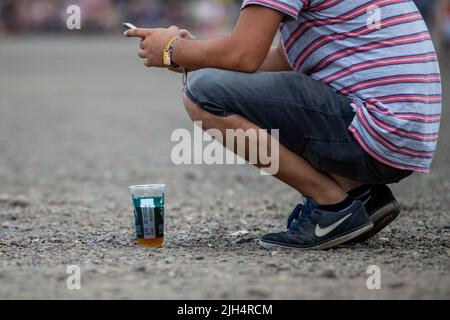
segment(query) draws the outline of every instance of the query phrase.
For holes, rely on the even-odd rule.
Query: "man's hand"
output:
[[[138,54],[139,58],[145,59],[144,65],[148,67],[166,67],[163,62],[163,52],[166,46],[169,42],[171,38],[176,37],[182,37],[181,31],[177,27],[173,26],[169,28],[147,29],[139,28],[126,31],[124,34],[127,37],[138,37],[142,39],[140,45],[140,50]]]

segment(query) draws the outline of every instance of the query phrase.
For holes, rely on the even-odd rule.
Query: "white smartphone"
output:
[[[127,30],[136,29],[137,29],[137,27],[130,23],[126,22],[121,24],[123,25],[122,26],[126,28]]]

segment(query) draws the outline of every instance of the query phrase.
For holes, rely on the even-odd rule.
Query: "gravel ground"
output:
[[[145,69],[136,58],[135,41],[109,38],[35,38],[1,39],[0,53],[0,298],[181,298],[185,299],[260,298],[371,298],[450,298],[450,141],[448,85],[445,91],[445,115],[439,147],[431,174],[414,176],[393,187],[404,208],[401,217],[375,239],[360,245],[343,247],[323,252],[300,252],[261,249],[253,239],[263,233],[284,228],[288,212],[299,200],[299,194],[272,178],[260,176],[258,171],[249,166],[174,166],[170,160],[170,133],[177,128],[193,128],[180,102],[181,94],[179,77],[162,71]],[[134,238],[133,215],[127,186],[131,184],[167,182],[166,237],[165,247],[157,249],[137,246]],[[79,265],[81,269],[81,290],[67,290],[67,265]],[[381,270],[381,290],[369,290],[366,285],[368,265],[378,265]],[[448,65],[442,68],[449,75]]]

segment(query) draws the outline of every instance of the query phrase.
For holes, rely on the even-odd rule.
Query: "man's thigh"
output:
[[[352,135],[347,129],[355,115],[350,105],[351,103],[346,97],[336,94],[331,88],[311,78],[296,72],[261,72],[249,74],[213,69],[205,69],[189,74],[185,92],[188,97],[205,110],[216,115],[223,116],[238,114],[243,116],[264,129],[280,129],[280,140],[295,152],[301,152],[304,146],[305,138],[312,137],[316,138],[346,140],[352,139]]]
[[[373,172],[372,160],[359,145],[348,128],[355,116],[350,100],[346,97],[338,94],[328,86],[316,80],[297,72],[259,72],[250,74],[214,69],[204,69],[189,74],[185,88],[186,95],[194,102],[206,111],[218,116],[241,115],[265,130],[278,129],[280,142],[292,151],[304,158],[317,169],[326,172],[332,173],[355,180],[366,182],[377,183],[385,182],[385,178]]]

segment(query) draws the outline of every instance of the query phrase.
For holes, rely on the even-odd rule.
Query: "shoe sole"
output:
[[[397,200],[386,205],[379,209],[373,214],[369,217],[375,227],[359,237],[354,239],[352,242],[363,242],[368,240],[381,231],[398,217],[401,211],[401,207]]]
[[[302,251],[315,250],[323,250],[338,246],[339,245],[349,241],[360,236],[368,231],[373,228],[373,225],[370,221],[370,223],[356,230],[350,232],[339,237],[326,242],[319,245],[308,247],[299,247],[280,244],[267,242],[258,239],[258,243],[262,246],[266,248],[286,248],[298,250]]]

